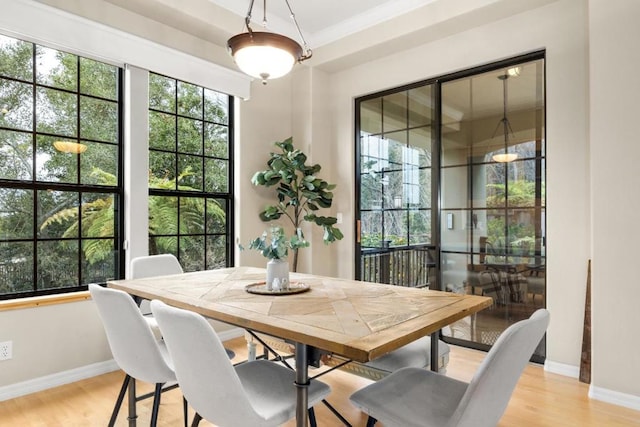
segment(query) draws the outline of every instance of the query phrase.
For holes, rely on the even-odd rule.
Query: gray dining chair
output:
[[[197,413],[192,426],[196,426],[201,417],[214,424],[223,427],[247,426],[258,427],[277,426],[293,418],[296,412],[296,389],[294,385],[295,375],[293,371],[273,362],[262,360],[248,362],[233,366],[228,359],[221,342],[211,325],[200,314],[172,307],[155,299],[151,303],[151,309],[158,322],[168,348],[174,362],[177,379],[186,398]],[[330,386],[316,380],[311,380],[308,390],[309,419],[314,426],[315,420],[312,407],[330,393]]]
[[[166,383],[173,383],[177,381],[169,355],[163,342],[158,340],[151,330],[131,296],[122,291],[103,287],[96,284],[89,284],[89,290],[92,298],[95,302],[115,361],[126,374],[109,422],[110,427],[114,425],[124,397],[130,382],[138,380],[154,384],[153,403],[150,425],[156,427],[162,390],[176,387],[171,384],[168,388],[162,389]],[[184,421],[186,427],[187,421],[187,408],[184,401]],[[135,396],[136,401],[142,398]]]
[[[172,254],[160,254],[156,255],[141,256],[132,259],[130,265],[130,273],[131,279],[147,278],[152,277],[176,274],[181,274],[184,272],[182,267],[177,258]],[[144,299],[141,303],[140,308],[144,315],[150,314],[149,301]]]
[[[146,278],[184,273],[183,269],[178,259],[172,254],[160,254],[137,257],[131,261],[131,279]],[[156,337],[161,339],[161,333],[155,319],[151,314],[148,300],[142,300],[140,303],[140,309]],[[235,358],[235,353],[229,349],[225,349],[227,356],[231,359]]]
[[[409,427],[494,427],[503,415],[517,382],[536,347],[546,331],[549,321],[549,312],[543,308],[533,313],[530,318],[514,323],[502,333],[479,367],[469,384],[449,377],[419,368],[404,368],[352,394],[350,398],[351,402],[369,416],[367,426],[371,427],[379,420],[386,427],[396,426]]]

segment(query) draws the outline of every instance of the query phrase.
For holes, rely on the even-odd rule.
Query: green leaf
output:
[[[332,190],[336,187],[317,175],[322,170],[320,164],[307,165],[308,156],[293,145],[293,139],[289,137],[283,141],[278,141],[273,144],[277,148],[271,153],[267,162],[267,170],[257,172],[252,179],[252,183],[266,187],[275,186],[275,194],[278,204],[264,209],[259,215],[260,219],[265,222],[278,220],[286,218],[297,232],[287,240],[289,249],[296,250],[309,245],[302,235],[298,234],[301,222],[308,222],[323,227],[325,234],[325,243],[341,239],[343,234],[335,227],[336,219],[331,217],[317,217],[313,212],[326,208],[331,207],[333,196]],[[270,257],[281,256],[282,251],[274,247],[269,250],[265,249],[263,254]],[[294,272],[297,266],[293,266]]]

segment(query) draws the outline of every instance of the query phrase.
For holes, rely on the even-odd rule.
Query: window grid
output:
[[[150,163],[149,254],[170,252],[178,257],[185,271],[192,271],[232,266],[232,196],[231,192],[233,171],[233,98],[207,89],[158,74],[150,73],[150,139],[149,143]],[[197,162],[200,171],[191,182],[187,177],[179,178],[188,166],[192,166]],[[226,148],[223,152],[216,148],[213,140],[208,140],[209,131],[222,132],[218,142],[223,141]],[[218,101],[222,100],[222,114],[211,117],[207,107],[218,103],[212,102],[212,96]],[[188,101],[182,103],[181,94],[190,102],[200,103],[198,110],[180,111],[188,108]],[[172,157],[170,162],[165,162],[171,169],[158,167],[160,156]],[[171,118],[171,141],[167,141],[169,132],[161,132]],[[198,144],[189,146],[196,139],[190,138],[196,128]],[[189,96],[189,91],[196,93],[198,99]],[[219,176],[213,175],[216,170],[224,171]],[[164,92],[157,87],[170,90]],[[160,225],[159,218],[165,219]],[[163,96],[170,92],[170,97]],[[210,162],[218,167],[211,167]]]
[[[2,210],[0,243],[4,259],[0,266],[0,299],[11,299],[86,289],[86,283],[120,277],[122,260],[120,227],[122,223],[121,128],[121,105],[122,69],[95,61],[0,35],[0,101],[1,105],[0,132],[4,137],[0,143],[4,167],[0,172],[0,186]],[[84,126],[85,99],[116,112],[111,125],[112,140],[84,134]],[[83,176],[83,159],[102,146],[114,147],[113,170],[109,182],[90,181]],[[112,76],[112,97],[99,96],[88,91],[99,89],[99,85],[84,85],[84,79],[90,81],[90,70],[107,70]],[[103,216],[111,219],[110,234],[102,235],[88,228],[91,222],[82,217],[89,211],[98,212],[101,204]],[[53,151],[49,141],[63,141],[87,146],[87,153],[78,154]],[[72,132],[57,129],[47,129],[47,119],[73,122]],[[66,78],[66,73],[72,74],[69,80],[75,89],[40,81],[42,75],[49,78]],[[28,158],[31,164],[13,176],[8,165],[21,159],[23,167]],[[67,228],[64,233],[48,235],[46,224]],[[30,69],[30,76],[11,76],[11,69]],[[70,117],[65,115],[63,97],[71,101],[73,112]],[[49,206],[54,199],[53,194],[68,201],[68,205]],[[23,235],[11,235],[16,224],[24,225]],[[91,124],[110,123],[108,118],[87,119]],[[29,152],[18,160],[21,141]],[[99,246],[112,248],[107,253],[95,254]],[[48,161],[61,163],[49,171]],[[27,93],[27,98],[20,98],[21,89]],[[31,116],[25,121],[21,120],[25,114]],[[53,63],[57,68],[46,69]],[[60,62],[52,62],[53,55]]]

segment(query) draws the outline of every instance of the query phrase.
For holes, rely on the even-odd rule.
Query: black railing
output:
[[[365,281],[409,287],[434,287],[435,281],[435,269],[436,265],[435,246],[416,246],[414,247],[400,247],[363,249],[361,259],[361,280]]]
[[[19,263],[10,263],[0,264],[0,294],[13,294],[34,291],[34,274],[32,264],[21,262]],[[58,288],[72,288],[77,287],[78,278],[76,272],[60,270],[55,272],[44,271],[39,273],[38,283],[36,287],[39,290]],[[90,278],[85,278],[85,283],[91,282],[100,283],[106,282],[106,280],[113,279],[114,273],[112,264],[104,263],[104,264],[91,267]]]

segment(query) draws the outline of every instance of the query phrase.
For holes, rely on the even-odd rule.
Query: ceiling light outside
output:
[[[509,139],[509,134],[514,135],[511,125],[507,117],[507,81],[510,76],[516,76],[520,74],[519,67],[515,67],[510,69],[503,75],[498,76],[498,79],[502,80],[503,84],[503,116],[499,122],[494,132],[493,136],[494,138],[501,125],[503,126],[504,138],[504,153],[499,153],[492,156],[493,160],[500,163],[506,163],[511,162],[517,159],[518,155],[517,153],[508,153]],[[517,69],[517,74],[511,71]]]
[[[53,142],[54,148],[60,152],[74,154],[79,154],[84,153],[87,149],[87,145],[80,143],[73,142],[69,141],[63,141],[62,140]]]
[[[245,21],[247,32],[236,35],[230,38],[227,43],[228,49],[241,71],[252,77],[262,79],[263,84],[267,84],[267,80],[281,77],[289,73],[296,62],[301,62],[311,57],[312,53],[303,36],[294,14],[287,0],[285,2],[305,48],[291,38],[276,33],[253,31],[250,24],[254,0],[251,0]],[[266,0],[263,0],[263,26],[266,27]]]

